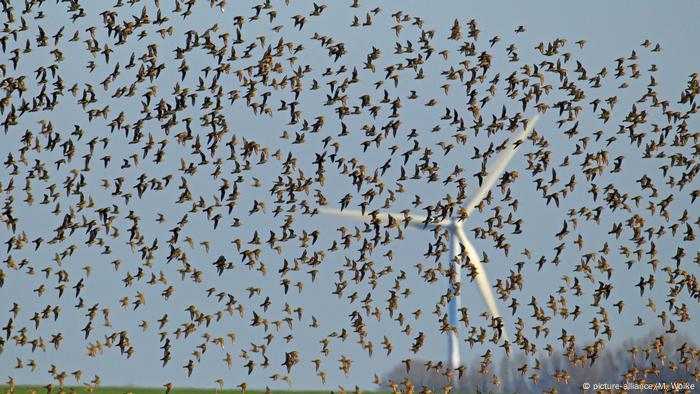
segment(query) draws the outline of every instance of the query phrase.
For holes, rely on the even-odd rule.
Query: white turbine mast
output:
[[[408,227],[423,229],[440,225],[449,231],[451,241],[450,250],[450,259],[452,268],[455,272],[455,282],[451,284],[452,294],[448,307],[448,316],[451,327],[458,327],[457,314],[461,307],[461,265],[456,263],[456,258],[460,253],[462,247],[476,270],[476,281],[482,297],[492,317],[502,319],[496,300],[486,273],[476,250],[464,232],[464,221],[457,218],[450,218],[437,222],[430,221],[426,216],[400,213],[392,213],[364,214],[359,210],[319,208],[319,213],[334,216],[348,218],[363,221],[372,221],[382,223],[387,223],[391,220],[401,220]],[[527,124],[523,131],[518,134],[513,141],[502,153],[495,165],[490,169],[479,190],[461,212],[468,218],[475,207],[479,205],[499,178],[514,155],[518,147],[531,132],[539,117],[535,115]],[[461,365],[460,354],[457,334],[453,329],[448,335],[448,366],[454,370]],[[503,338],[508,338],[504,326],[503,331]]]

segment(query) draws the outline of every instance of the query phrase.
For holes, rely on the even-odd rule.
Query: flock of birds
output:
[[[658,67],[642,60],[662,53],[661,45],[648,40],[608,66],[593,70],[577,59],[587,43],[558,38],[521,49],[497,36],[484,37],[476,20],[459,19],[439,30],[418,15],[364,6],[361,0],[303,6],[294,1],[264,1],[245,7],[222,0],[124,1],[108,4],[81,1],[2,0],[0,87],[0,150],[3,154],[0,271],[0,358],[43,352],[66,352],[64,341],[72,337],[91,358],[115,351],[127,359],[140,352],[134,329],[159,346],[152,363],[191,376],[206,357],[218,358],[231,371],[211,384],[248,390],[247,376],[254,373],[291,384],[302,364],[310,364],[323,385],[331,369],[352,378],[353,359],[334,350],[347,340],[369,361],[401,353],[405,369],[428,368],[446,377],[443,392],[453,391],[455,378],[471,368],[489,376],[496,392],[500,383],[493,362],[497,352],[527,354],[533,361],[514,370],[536,383],[542,378],[538,358],[561,350],[571,363],[554,375],[557,382],[568,382],[569,370],[593,364],[614,337],[613,329],[621,320],[664,330],[649,346],[628,351],[699,378],[698,351],[690,342],[675,351],[673,360],[661,356],[665,337],[688,328],[700,296],[697,200],[700,151],[696,96],[700,91],[698,73],[691,74],[677,96],[667,98],[657,90]],[[469,220],[473,237],[492,246],[481,261],[508,273],[493,284],[506,316],[492,317],[479,302],[461,308],[458,327],[450,326],[445,310],[451,297],[461,296],[445,285],[455,279],[446,251],[451,241],[446,230],[437,225],[423,255],[408,263],[399,261],[411,212],[427,215],[425,225],[453,217],[467,219],[463,206],[489,173],[489,165],[513,142],[527,165],[506,170]],[[57,364],[42,365],[33,357],[16,357],[15,370],[33,370],[51,392],[73,382],[94,390],[102,379],[85,368],[70,371]],[[441,344],[446,333],[456,330],[478,361],[452,370],[441,360],[414,363],[428,341]],[[333,289],[315,301],[330,310],[335,302],[352,309],[350,315],[326,320],[307,312],[314,305],[293,303],[295,293]],[[334,233],[325,231],[317,214],[322,206],[361,209],[368,223],[333,222]],[[322,18],[342,7],[330,22],[382,35],[381,41],[339,41]],[[524,211],[537,204],[562,215],[555,230],[522,220]],[[538,287],[538,272],[566,272],[549,295],[526,297],[523,288]],[[374,383],[397,392],[430,391],[407,380],[385,382],[376,374]],[[412,282],[420,282],[434,293],[430,310],[418,308]],[[206,295],[206,305],[173,300],[181,287]],[[456,257],[467,284],[475,279],[476,267],[463,252]],[[72,332],[57,332],[52,325],[69,311],[77,311]],[[520,142],[511,139],[536,114],[543,116],[534,131]],[[642,382],[655,370],[632,368],[623,379]],[[208,20],[197,16],[214,12],[228,23],[189,29]],[[556,246],[540,258],[532,250],[553,238]],[[121,294],[99,293],[105,281],[118,282]],[[385,209],[403,213],[383,224],[376,216]],[[31,288],[31,300],[7,291],[12,286]],[[390,324],[397,332],[371,330],[373,320]],[[157,310],[186,312],[136,315],[152,304]],[[526,27],[518,26],[510,36],[525,41]],[[12,371],[3,371],[11,393],[16,383]],[[320,345],[295,347],[298,336]],[[542,201],[525,201],[517,194],[541,195]],[[636,286],[632,299],[618,289]],[[240,280],[242,271],[261,282]],[[280,130],[267,130],[265,122],[276,122]],[[236,331],[245,324],[246,342]],[[225,278],[227,287],[210,285]]]

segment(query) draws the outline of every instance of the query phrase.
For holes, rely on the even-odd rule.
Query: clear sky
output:
[[[377,271],[391,265],[394,272],[381,279],[376,289],[352,281],[340,299],[332,293],[346,259],[358,259],[357,242],[348,251],[327,252],[313,284],[305,267],[287,276],[306,284],[301,294],[292,287],[287,295],[281,287],[278,271],[285,259],[291,263],[304,252],[298,240],[286,242],[280,255],[263,244],[261,257],[268,275],[247,269],[232,240],[242,239],[245,249],[257,230],[264,243],[272,230],[279,238],[286,213],[273,217],[275,196],[269,190],[284,170],[282,163],[289,152],[297,159],[294,176],[315,177],[315,154],[324,151],[322,139],[329,136],[340,143],[340,155],[365,163],[370,174],[390,157],[390,146],[399,146],[383,179],[387,188],[395,189],[402,159],[399,155],[413,146],[406,138],[416,128],[421,146],[406,167],[409,178],[424,147],[432,150],[442,178],[458,165],[464,168],[468,196],[478,188],[479,159],[472,159],[475,146],[484,152],[492,141],[497,146],[510,136],[504,130],[489,139],[483,132],[444,156],[437,142],[449,140],[456,130],[441,118],[446,108],[457,108],[468,119],[463,90],[454,81],[447,95],[442,88],[446,78],[440,73],[461,61],[456,44],[446,39],[457,17],[465,32],[469,20],[475,19],[481,32],[476,49],[494,54],[488,80],[499,74],[502,81],[524,64],[543,61],[537,44],[567,39],[571,59],[565,66],[571,73],[579,60],[591,76],[605,66],[610,74],[598,90],[587,89],[577,137],[570,139],[556,126],[560,117],[556,108],[543,114],[535,130],[550,142],[551,164],[559,165],[567,155],[573,164],[567,168],[557,168],[560,187],[576,174],[579,186],[559,207],[547,205],[527,168],[526,155],[538,150],[530,141],[522,146],[508,167],[520,175],[511,187],[520,204],[516,217],[523,218],[522,234],[507,236],[512,247],[508,257],[490,239],[474,240],[477,251],[488,254],[486,268],[493,283],[505,279],[518,261],[525,261],[523,289],[515,295],[521,304],[514,318],[501,302],[511,333],[518,316],[530,326],[532,309],[526,306],[533,296],[544,306],[585,253],[597,252],[608,242],[615,290],[604,304],[611,311],[612,343],[645,334],[659,321],[646,306],[649,296],[663,309],[667,288],[664,273],[657,273],[657,287],[640,297],[636,282],[652,273],[646,256],[629,271],[619,250],[622,245],[635,249],[629,233],[617,240],[607,234],[613,224],[627,220],[631,213],[606,209],[600,225],[582,220],[568,237],[558,266],[547,263],[541,271],[535,266],[541,255],[551,262],[567,210],[595,206],[580,168],[583,156],[572,156],[580,139],[603,129],[605,137],[587,148],[591,152],[607,149],[612,162],[618,156],[625,156],[621,173],[607,173],[594,181],[602,189],[610,183],[629,196],[643,195],[643,207],[634,211],[645,216],[646,226],[669,226],[688,209],[691,224],[697,221],[697,204],[690,205],[690,193],[697,181],[679,193],[664,183],[660,168],[668,159],[641,159],[641,151],[623,136],[606,148],[604,139],[613,135],[631,107],[646,91],[652,63],[659,100],[668,100],[673,109],[690,76],[700,65],[699,2],[447,2],[403,1],[390,3],[361,0],[361,8],[350,8],[351,1],[334,2],[318,17],[308,16],[313,11],[313,1],[272,1],[278,19],[268,24],[265,9],[258,22],[246,22],[242,31],[246,42],[235,47],[242,58],[248,44],[264,34],[273,47],[281,37],[305,48],[296,54],[298,66],[313,66],[298,100],[304,118],[312,125],[318,115],[326,122],[318,134],[306,132],[306,143],[292,144],[299,125],[288,125],[288,112],[254,116],[242,100],[221,103],[230,134],[252,140],[283,159],[257,165],[259,156],[251,157],[252,170],[241,174],[240,199],[230,216],[225,205],[215,210],[224,216],[216,231],[204,212],[193,213],[180,235],[180,246],[195,269],[203,271],[203,284],[180,280],[177,262],[166,263],[170,231],[191,208],[191,203],[178,204],[181,157],[187,164],[200,162],[191,145],[179,145],[173,136],[185,129],[184,118],[193,117],[192,130],[206,148],[208,127],[198,126],[206,91],[200,92],[197,104],[178,114],[178,123],[167,137],[157,121],[144,122],[143,134],[152,135],[157,145],[139,165],[121,170],[122,160],[135,153],[141,157],[143,144],[130,144],[121,130],[110,133],[108,124],[123,110],[128,123],[139,119],[146,87],[158,85],[153,102],[175,103],[171,95],[175,82],[196,91],[200,69],[216,66],[202,49],[187,54],[190,72],[182,83],[174,49],[185,45],[185,32],[202,31],[218,23],[218,33],[236,38],[235,15],[253,16],[255,2],[229,1],[224,12],[200,0],[187,19],[171,12],[173,2],[161,0],[162,12],[171,19],[161,26],[148,26],[149,36],[138,42],[134,34],[125,45],[115,46],[102,27],[104,3],[84,1],[86,16],[71,23],[66,5],[47,2],[41,7],[46,17],[35,20],[36,11],[22,16],[20,3],[15,6],[15,18],[24,17],[30,29],[8,40],[3,77],[27,75],[29,98],[39,93],[34,77],[40,65],[48,68],[54,60],[52,38],[47,48],[36,48],[40,25],[50,37],[65,26],[60,48],[65,58],[57,70],[67,89],[78,83],[78,97],[67,92],[53,110],[23,115],[7,134],[0,134],[0,158],[12,153],[17,161],[22,133],[40,134],[39,120],[49,120],[65,142],[77,124],[85,131],[73,162],[56,168],[62,149],[27,153],[30,168],[20,164],[19,175],[0,172],[0,182],[5,189],[12,178],[16,190],[2,193],[3,204],[14,197],[15,216],[20,219],[14,235],[7,226],[0,226],[2,242],[25,231],[30,241],[42,237],[48,241],[75,200],[62,186],[71,169],[81,169],[88,140],[110,137],[107,148],[97,142],[85,188],[98,207],[118,205],[120,239],[105,237],[112,254],[85,245],[88,236],[79,228],[67,241],[34,249],[31,243],[10,253],[16,263],[28,258],[37,275],[13,270],[4,262],[5,284],[0,288],[0,322],[4,325],[11,316],[13,301],[22,307],[14,328],[27,326],[30,339],[42,335],[48,350],[34,353],[9,341],[0,355],[0,376],[20,383],[49,382],[47,371],[52,364],[69,372],[81,369],[84,382],[99,374],[104,385],[160,386],[168,381],[181,386],[214,387],[218,377],[230,388],[244,381],[251,387],[286,388],[286,382],[271,382],[270,375],[284,372],[284,352],[299,350],[302,362],[292,370],[293,388],[370,387],[373,374],[382,374],[407,357],[444,360],[446,337],[438,332],[434,305],[445,291],[446,279],[440,276],[436,283],[425,284],[413,265],[420,263],[434,268],[437,263],[422,256],[434,240],[432,233],[406,229],[404,240],[376,248],[371,257]],[[330,78],[321,75],[329,66],[334,73],[342,65],[360,70],[360,81],[347,92],[352,107],[366,93],[376,105],[382,100],[384,89],[402,101],[400,134],[364,151],[361,143],[368,139],[361,126],[388,123],[390,112],[386,104],[376,119],[367,113],[344,120],[352,134],[336,138],[341,129],[333,106],[324,106]],[[392,14],[398,11],[424,20],[423,30],[435,29],[434,53],[424,66],[425,79],[412,81],[406,73],[395,88],[392,79],[375,89],[375,82],[384,80],[386,67],[416,55],[394,54],[395,42],[411,41],[418,48],[419,30],[407,23],[397,39]],[[170,321],[165,329],[171,333],[189,320],[188,305],[196,305],[202,313],[213,314],[224,307],[206,289],[230,293],[246,308],[243,318],[237,313],[202,327],[187,339],[173,340],[172,362],[161,369],[157,321],[166,312]],[[290,330],[282,326],[269,346],[270,368],[257,367],[249,377],[243,365],[242,350],[261,344],[266,333],[259,327],[249,327],[254,312],[270,296],[270,310],[263,315],[271,321],[288,316],[282,308],[304,306],[303,318]],[[344,297],[356,291],[361,299],[371,290],[374,305],[383,311],[380,323],[372,317],[364,317],[369,339],[375,344],[373,357],[357,344],[354,332],[344,342],[330,338],[331,354],[325,359],[318,341],[345,328],[350,331],[349,316],[359,306]],[[570,297],[570,308],[577,304],[585,311],[576,322],[556,317],[549,324],[552,334],[536,344],[554,343],[563,328],[583,344],[595,340],[588,324],[598,310],[589,306],[596,283],[585,283],[586,297]],[[307,248],[310,255],[329,248],[344,225],[353,231],[354,222],[332,217],[292,215],[297,236],[319,229],[320,238]],[[157,43],[157,63],[166,65],[157,81],[146,81],[133,97],[111,98],[120,85],[129,87],[141,63],[131,70],[124,70],[133,51],[138,59],[150,43]],[[314,184],[307,195],[296,195],[316,208],[316,189],[335,207],[346,193],[353,194],[352,209],[363,200],[348,177],[327,162],[325,185]],[[145,278],[126,288],[122,280],[141,266],[140,253],[127,246],[130,210],[140,217],[140,230],[146,245],[158,239],[159,248]],[[397,212],[411,205],[416,194],[424,201],[421,208],[457,191],[456,185],[407,180],[390,211]],[[28,207],[24,190],[25,178],[36,160],[42,160],[56,184],[62,213],[52,214],[56,204],[40,205],[48,183],[33,180],[34,205]],[[681,245],[687,252],[683,269],[698,275],[693,260],[699,241],[683,241],[683,226],[677,235],[654,239],[661,266],[673,263],[671,259]],[[210,175],[216,168],[211,162],[186,177],[195,201],[211,205],[223,181]],[[81,294],[88,307],[111,308],[111,328],[103,326],[100,313],[86,342],[80,330],[87,324],[86,309],[77,310],[72,288],[85,275],[82,266],[93,267]],[[390,319],[385,306],[395,279],[404,270],[407,278],[400,284],[414,293],[399,304],[414,333],[405,336],[397,322]],[[114,347],[95,358],[86,356],[87,343],[126,329],[135,351],[129,360]],[[213,338],[235,331],[238,340],[222,349],[211,344],[189,379],[183,367],[207,331]],[[83,88],[91,83],[98,98],[88,109],[109,106],[109,116],[90,121],[78,102]],[[464,283],[462,304],[469,308],[474,325],[486,309],[474,284]],[[162,192],[147,191],[141,199],[134,188],[141,173],[149,179],[173,174],[172,183]],[[613,77],[617,58],[637,53],[641,78]],[[611,121],[604,125],[587,103],[617,95],[618,102]],[[483,111],[485,121],[507,104],[509,111],[519,111],[517,101],[506,99],[503,84]],[[344,43],[348,54],[335,63],[313,35],[316,32]],[[151,21],[157,19],[153,1],[116,8],[117,20],[132,20],[145,6]],[[109,65],[102,55],[91,56],[84,43],[91,25],[102,48],[107,41],[113,50]],[[642,208],[676,192],[669,223]],[[40,269],[66,270],[70,276],[65,295],[59,300],[54,274],[47,281]],[[44,320],[36,331],[30,317],[47,306],[61,305],[61,318]],[[168,302],[161,297],[165,284],[147,285],[152,273],[162,272],[176,290]],[[656,181],[660,197],[649,199],[636,181],[646,174]],[[373,46],[382,50],[375,75],[361,68]],[[125,178],[123,189],[134,195],[127,206],[123,198],[111,196],[115,177]],[[245,92],[234,72],[221,78],[224,91]],[[489,207],[467,221],[468,235],[494,213]],[[381,5],[371,27],[350,28],[356,14],[363,23],[366,13]],[[13,48],[24,49],[26,39],[35,46],[30,53],[23,53],[16,71],[9,60]],[[133,301],[138,291],[146,297],[146,304],[135,310],[118,306],[126,295]],[[218,276],[212,264],[221,254],[237,267]],[[170,139],[163,164],[152,164],[158,142]],[[497,347],[460,347],[466,361]],[[270,107],[294,100],[287,90],[271,93]],[[408,351],[418,332],[425,332],[427,342],[416,356]],[[101,83],[119,62],[122,73],[105,92]],[[231,183],[239,176],[230,161],[223,162],[221,175]],[[678,323],[678,329],[700,340],[697,322]],[[328,374],[325,386],[315,374],[311,360],[323,359],[322,369]],[[16,359],[36,359],[38,370],[15,369]],[[354,360],[349,378],[337,368],[342,355]],[[53,258],[73,243],[77,248],[59,267]],[[683,292],[678,302],[686,303],[691,316],[698,312],[698,304]],[[505,48],[514,42],[521,61],[509,63]],[[47,342],[58,331],[66,338],[58,352]],[[308,22],[300,32],[293,27],[291,17],[306,14]],[[99,219],[93,208],[77,213],[77,221]],[[249,215],[255,200],[266,202],[268,212]],[[380,343],[385,335],[394,343],[394,351],[386,357]],[[233,71],[255,63],[257,57],[231,62]],[[667,123],[657,110],[646,125]],[[564,97],[557,91],[542,101],[552,105]],[[386,199],[386,192],[372,202],[371,209],[380,209]],[[557,88],[560,83],[553,73],[546,73],[546,82]],[[173,34],[162,39],[156,30],[173,26]],[[230,371],[222,360],[228,351],[235,359]],[[40,299],[32,290],[45,283],[48,291]],[[686,120],[691,131],[700,129],[696,116]],[[586,239],[580,252],[573,241],[579,233]],[[417,322],[409,315],[421,307],[425,316]],[[612,312],[614,303],[625,300],[623,313]],[[686,168],[672,168],[669,173],[678,180]],[[222,143],[217,154],[226,159],[229,149]],[[109,154],[113,159],[106,169],[99,159]],[[668,149],[689,156],[691,147]],[[264,289],[249,299],[247,287]],[[644,327],[635,327],[638,315],[649,323]],[[80,41],[68,42],[74,31],[80,31]],[[9,259],[5,247],[0,250],[0,262]],[[435,97],[439,101],[431,108],[422,104]],[[494,188],[494,205],[504,196]],[[94,73],[85,68],[89,61],[97,63]],[[181,241],[188,236],[194,241],[194,249]],[[148,320],[150,328],[142,332],[139,322]],[[107,190],[100,187],[103,178],[113,185]],[[533,254],[530,260],[520,253],[525,247]],[[491,49],[488,40],[497,35],[500,39]],[[640,45],[647,38],[654,44],[649,49]],[[451,48],[448,60],[437,53]],[[279,60],[289,74],[287,56]],[[155,222],[159,212],[167,218],[164,223]],[[14,94],[13,103],[19,107],[22,99]],[[123,262],[116,272],[110,261]],[[320,327],[309,327],[313,315]],[[322,85],[311,91],[313,78]],[[522,115],[534,116],[532,105]],[[421,97],[408,100],[413,89]],[[260,365],[261,354],[250,355]],[[271,32],[275,25],[284,25],[279,32]],[[208,253],[199,242],[209,241]],[[288,130],[291,140],[279,139]],[[650,51],[659,42],[661,52]],[[527,31],[514,33],[521,24]],[[384,255],[391,248],[391,262]]]

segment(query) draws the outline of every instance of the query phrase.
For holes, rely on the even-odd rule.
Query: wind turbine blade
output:
[[[408,227],[423,229],[426,225],[425,221],[427,220],[427,216],[411,214],[405,215],[402,213],[378,213],[376,216],[381,223],[389,223],[389,215],[399,223],[403,228],[406,217],[410,218],[410,222],[408,223]],[[372,220],[372,216],[368,211],[364,214],[359,210],[346,209],[342,210],[331,208],[327,208],[319,207],[319,213],[326,215],[343,217],[365,222],[369,222]],[[428,223],[427,226],[432,226],[445,223],[441,222],[439,223]]]
[[[465,234],[462,226],[456,223],[456,233],[461,243],[465,246],[467,254],[471,263],[476,267],[477,274],[476,279],[477,284],[482,297],[488,308],[490,313],[493,317],[502,318],[498,308],[494,294],[482,263],[474,247],[468,239]],[[505,321],[501,321],[504,325],[503,330],[503,338],[508,339],[507,333],[505,327]]]
[[[539,115],[535,115],[532,119],[529,120],[525,129],[520,133],[516,137],[512,144],[503,152],[495,165],[491,168],[487,177],[483,180],[482,185],[475,196],[472,199],[465,207],[466,216],[469,216],[475,207],[484,199],[499,177],[501,176],[507,165],[514,155],[517,148],[514,144],[518,141],[521,141],[529,135],[539,118]]]
[[[326,215],[332,216],[336,216],[348,218],[360,221],[368,221],[372,219],[369,215],[365,215],[359,210],[346,209],[342,210],[330,208],[326,208],[320,207],[319,209],[319,213]]]

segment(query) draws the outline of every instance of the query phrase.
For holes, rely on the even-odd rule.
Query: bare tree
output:
[[[563,350],[541,351],[535,355],[527,355],[523,352],[515,352],[508,356],[503,355],[497,366],[484,366],[479,359],[467,364],[460,379],[457,371],[448,371],[442,366],[419,360],[413,360],[411,370],[407,371],[404,364],[397,366],[384,375],[382,390],[393,387],[396,391],[406,392],[407,387],[418,392],[443,392],[451,388],[455,392],[494,392],[515,393],[538,392],[580,393],[583,384],[608,383],[696,383],[700,374],[699,356],[694,343],[683,333],[670,335],[662,331],[653,331],[643,337],[628,340],[615,347],[604,347],[603,341],[583,346],[569,346]]]

